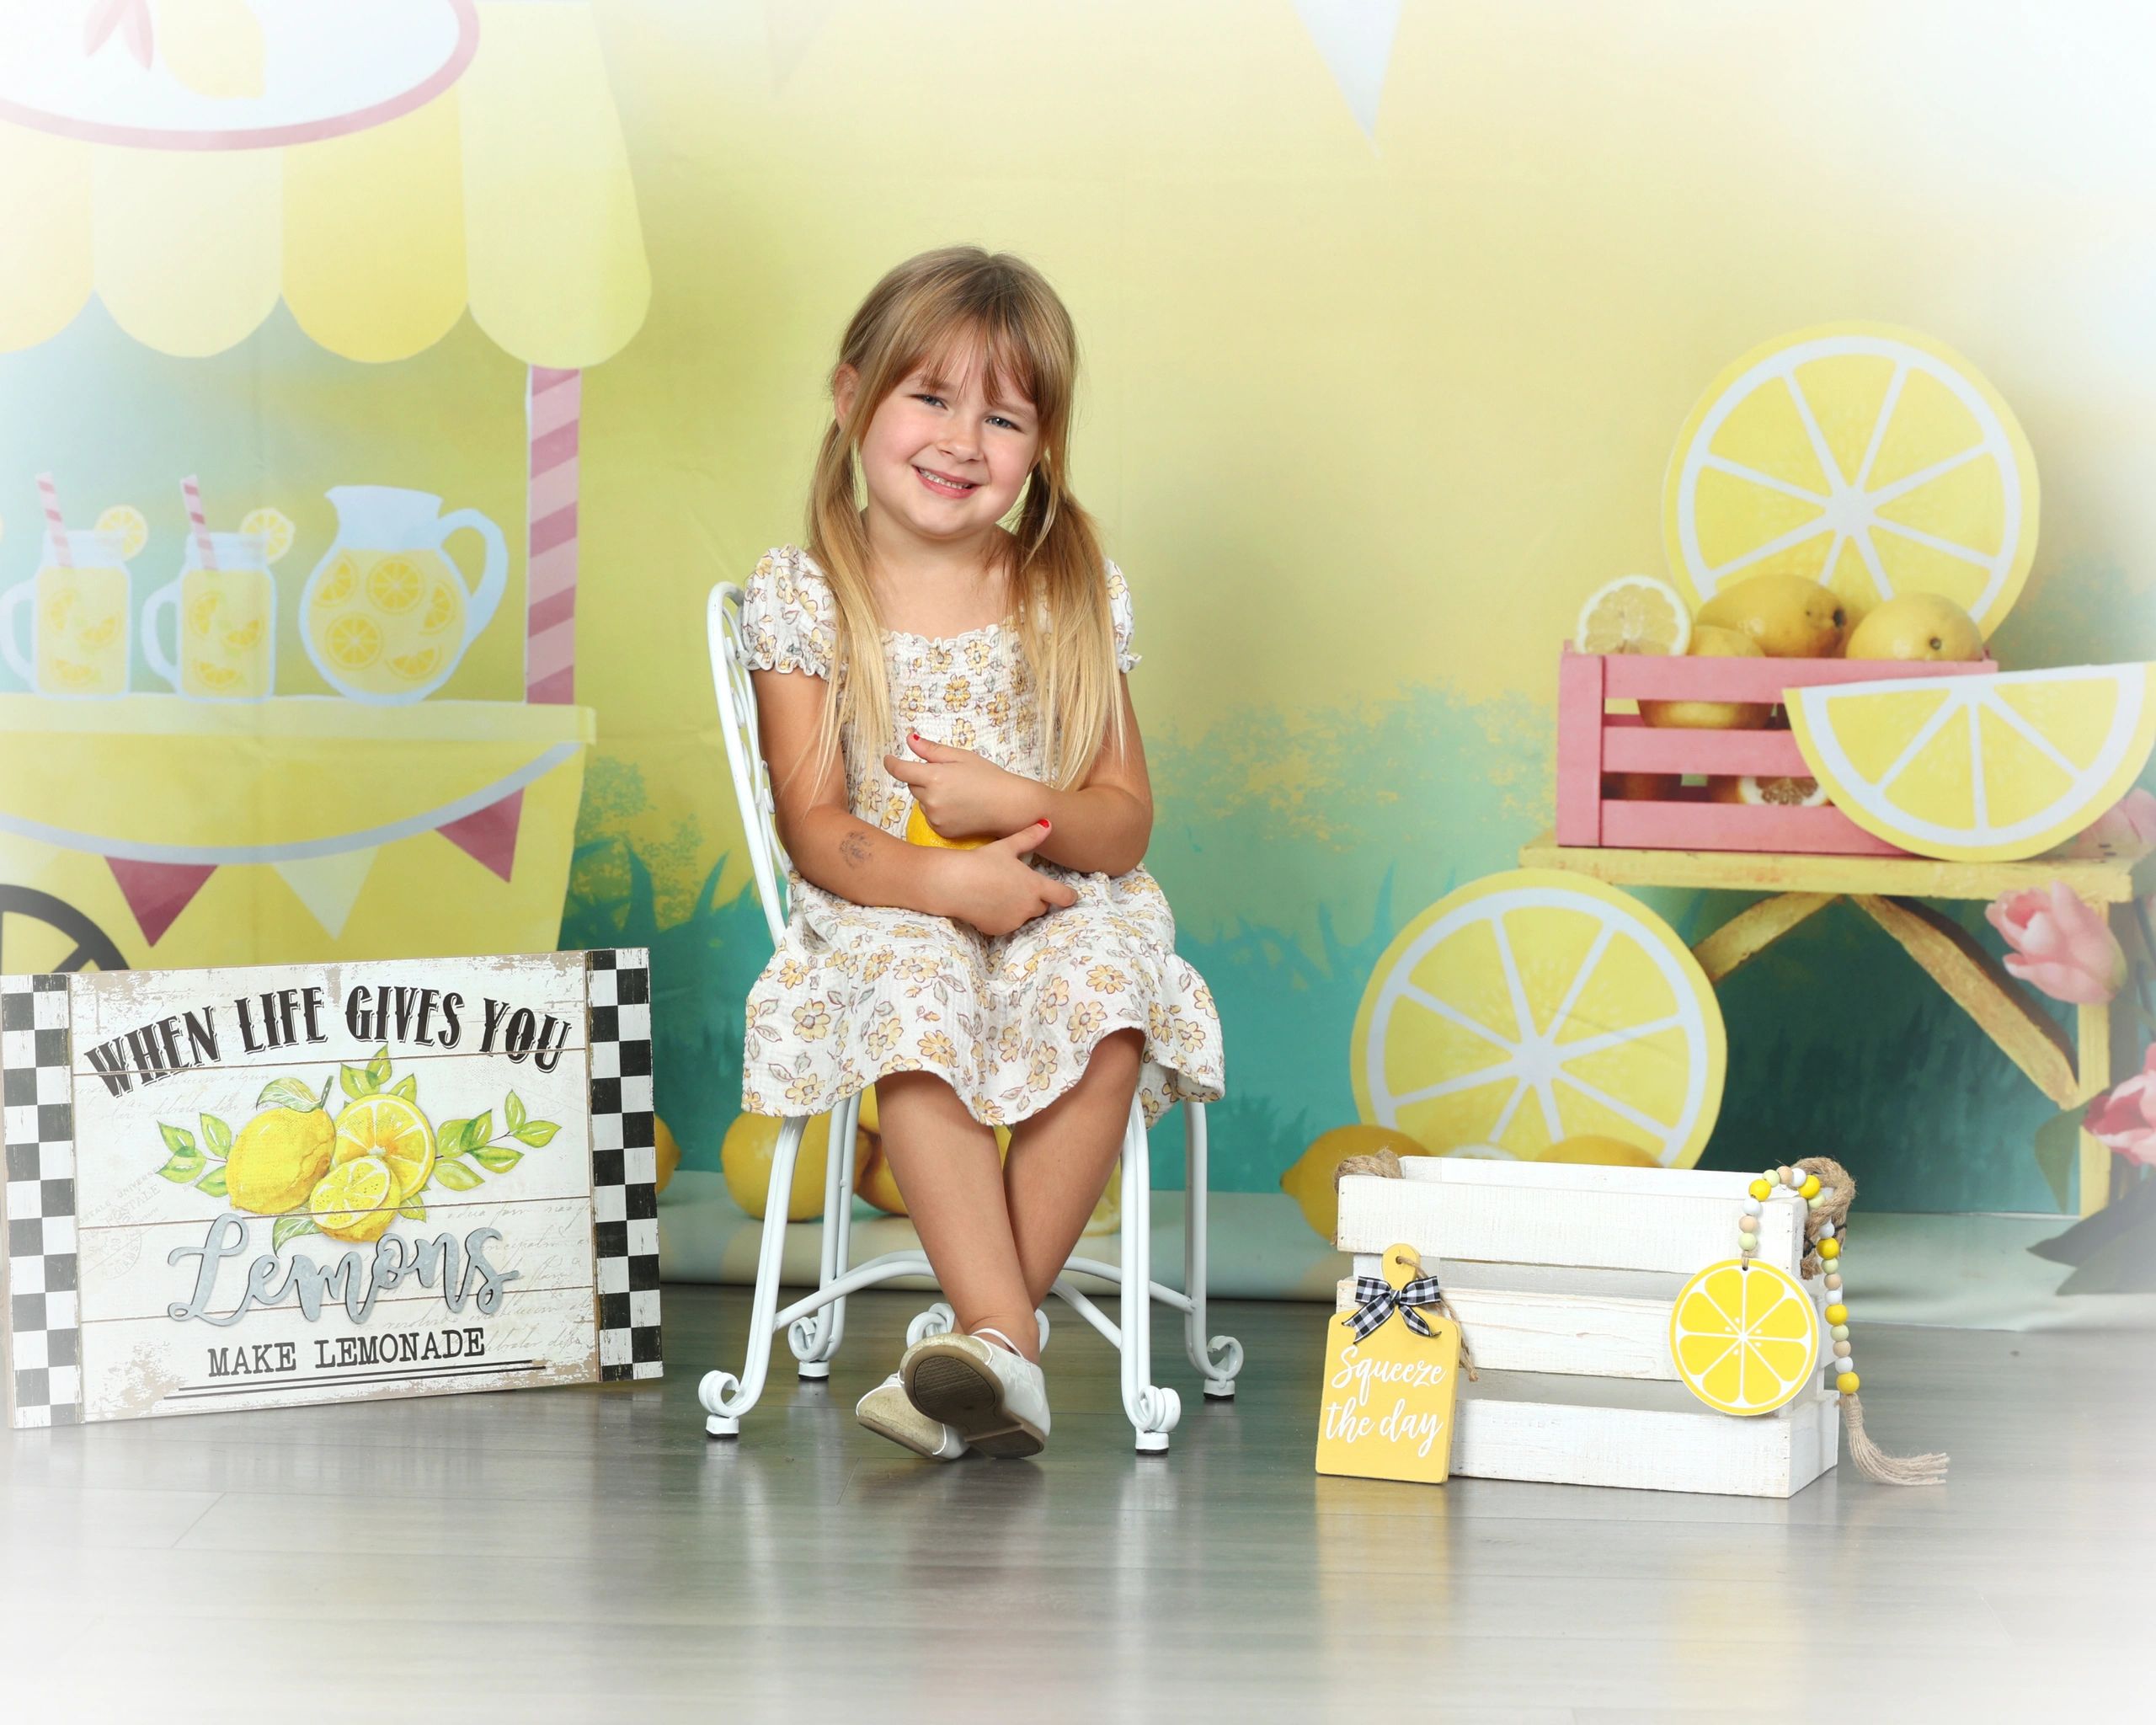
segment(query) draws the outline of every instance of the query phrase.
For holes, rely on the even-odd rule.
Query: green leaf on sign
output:
[[[185,1129],[159,1121],[158,1129],[166,1147],[176,1156],[189,1155],[200,1156],[194,1134]]]
[[[192,1183],[205,1170],[207,1162],[200,1151],[191,1146],[188,1149],[175,1153],[158,1172],[162,1177],[176,1183]]]
[[[301,1079],[287,1076],[273,1080],[265,1085],[257,1098],[256,1108],[282,1107],[302,1112],[313,1111],[321,1106],[321,1100],[314,1089]]]
[[[473,1158],[491,1172],[498,1174],[508,1172],[521,1160],[522,1152],[504,1148],[484,1148],[473,1152]]]
[[[417,1221],[424,1221],[427,1218],[425,1205],[415,1200],[399,1204],[398,1214],[403,1218]]]
[[[204,1114],[200,1118],[204,1138],[211,1155],[221,1160],[229,1156],[234,1136],[228,1124],[217,1116]]]
[[[228,1195],[224,1169],[221,1165],[213,1168],[195,1183],[197,1188],[213,1197]]]
[[[417,1082],[416,1075],[408,1075],[390,1087],[390,1093],[407,1100],[415,1100],[417,1092]]]
[[[302,1213],[288,1215],[278,1218],[273,1227],[272,1239],[273,1251],[280,1249],[290,1240],[301,1236],[320,1232],[311,1214]]]
[[[2034,1148],[2036,1162],[2062,1212],[2068,1208],[2073,1172],[2078,1159],[2083,1110],[2078,1107],[2053,1116],[2036,1130]]]
[[[379,1087],[367,1069],[341,1065],[339,1074],[339,1081],[347,1096],[356,1100],[377,1092]]]
[[[441,1122],[436,1129],[438,1154],[446,1156],[459,1155],[464,1151],[462,1135],[470,1121],[464,1119],[453,1119]]]
[[[543,1146],[551,1141],[559,1130],[558,1124],[547,1121],[530,1121],[516,1130],[514,1135],[526,1146],[536,1148]]]
[[[387,1084],[392,1069],[387,1047],[384,1045],[378,1049],[369,1062],[366,1071],[377,1090]]]
[[[526,1118],[526,1108],[516,1093],[512,1091],[508,1094],[505,1103],[505,1113],[510,1130],[513,1135],[521,1127]]]
[[[435,1179],[451,1190],[462,1192],[474,1189],[483,1183],[482,1178],[462,1161],[437,1161],[434,1172]]]
[[[476,1149],[488,1143],[494,1135],[493,1115],[491,1110],[483,1112],[467,1123],[463,1136],[463,1146],[466,1150]]]

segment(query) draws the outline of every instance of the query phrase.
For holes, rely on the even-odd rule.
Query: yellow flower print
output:
[[[1011,704],[1008,696],[998,689],[990,697],[985,707],[985,718],[991,729],[1000,734],[1006,731],[1011,718]]]
[[[894,790],[888,793],[884,802],[884,810],[881,824],[886,828],[894,831],[901,829],[907,817],[908,794],[904,790]]]
[[[1074,1046],[1084,1046],[1094,1042],[1107,1023],[1107,1010],[1098,1001],[1086,1000],[1072,1006],[1068,1021],[1068,1033]]]
[[[923,940],[930,937],[931,931],[921,924],[911,922],[900,922],[893,925],[890,932],[892,938],[898,940]]]
[[[1015,1060],[1022,1050],[1023,1035],[1015,1024],[1006,1024],[1001,1032],[997,1049],[999,1058],[1006,1060]]]
[[[873,981],[881,977],[890,969],[894,956],[888,947],[878,947],[867,953],[864,957],[861,974],[863,980]]]
[[[975,672],[985,671],[989,667],[992,654],[990,640],[986,636],[977,636],[969,639],[963,646],[963,655],[968,666]]]
[[[952,1039],[942,1030],[928,1032],[921,1036],[916,1045],[925,1060],[955,1066],[958,1058],[958,1050]]]
[[[1110,964],[1097,964],[1090,969],[1086,977],[1087,985],[1097,993],[1107,995],[1119,993],[1129,987],[1129,980],[1123,971]]]
[[[1059,1064],[1058,1051],[1053,1044],[1043,1040],[1035,1044],[1031,1052],[1028,1080],[1029,1087],[1036,1091],[1044,1091],[1051,1087],[1056,1076]]]
[[[898,706],[901,717],[910,721],[916,721],[926,713],[926,697],[917,686],[907,685],[899,692]]]
[[[971,683],[966,676],[962,675],[952,676],[946,685],[943,693],[944,703],[947,708],[954,709],[963,708],[971,698]]]
[[[820,1102],[819,1086],[813,1076],[803,1075],[788,1080],[785,1091],[786,1101],[793,1105],[795,1112],[811,1112],[816,1109]]]
[[[1038,1017],[1047,1023],[1054,1023],[1063,1007],[1069,1002],[1070,993],[1067,979],[1057,975],[1043,985],[1035,996],[1035,1012]]]
[[[925,662],[931,673],[940,676],[950,672],[955,662],[951,646],[947,642],[931,642]]]
[[[974,727],[969,720],[961,718],[953,721],[949,741],[952,746],[968,749],[974,748],[978,739]]]
[[[821,1040],[832,1028],[832,1022],[830,1009],[826,1003],[819,1000],[805,1002],[796,1008],[792,1017],[795,1031],[805,1042]]]
[[[904,1027],[896,1016],[893,1015],[873,1023],[865,1035],[864,1044],[871,1055],[880,1057],[898,1045]]]
[[[808,968],[798,960],[789,957],[782,961],[778,973],[779,980],[782,985],[790,988],[799,986],[807,980],[809,973]]]

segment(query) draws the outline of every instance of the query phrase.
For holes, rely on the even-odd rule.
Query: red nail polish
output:
[[[1038,824],[1044,829],[1051,829],[1051,823],[1047,817],[1042,817]]]

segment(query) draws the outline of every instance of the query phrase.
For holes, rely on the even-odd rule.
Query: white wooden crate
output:
[[[1706,1264],[1736,1255],[1737,1220],[1753,1175],[1422,1157],[1405,1159],[1403,1180],[1357,1175],[1340,1181],[1338,1246],[1355,1254],[1357,1274],[1379,1274],[1379,1255],[1394,1242],[1407,1242],[1440,1277],[1465,1332],[1481,1381],[1462,1381],[1451,1470],[1456,1475],[1788,1498],[1837,1462],[1839,1400],[1823,1377],[1774,1415],[1740,1418],[1707,1409],[1678,1381],[1668,1343],[1671,1306],[1682,1284]],[[1759,1258],[1798,1275],[1805,1205],[1792,1194],[1780,1192],[1764,1206]],[[1352,1305],[1352,1281],[1342,1281],[1340,1308]]]

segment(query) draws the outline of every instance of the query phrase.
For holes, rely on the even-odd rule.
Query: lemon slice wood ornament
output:
[[[1838,809],[1869,833],[1918,854],[1951,861],[2011,861],[2035,857],[2079,832],[2132,788],[2156,745],[2156,665],[2137,664],[1827,686],[1792,692],[1790,728],[1808,767]]]
[[[1558,870],[1519,870],[1493,875],[1450,893],[1401,930],[1374,967],[1360,1004],[1351,1041],[1351,1079],[1362,1117],[1406,1132],[1438,1152],[1476,1145],[1526,1161],[1577,1135],[1606,1135],[1641,1146],[1662,1167],[1694,1164],[1715,1124],[1726,1071],[1726,1028],[1710,985],[1689,949],[1668,926],[1622,890]]]
[[[2010,409],[1977,370],[1952,350],[1913,330],[1850,323],[1780,336],[1746,355],[1716,379],[1680,430],[1665,482],[1664,535],[1670,567],[1700,605],[1728,585],[1765,572],[1794,573],[1834,589],[1855,619],[1894,595],[1924,591],[1953,600],[1988,638],[2018,598],[2035,553],[2039,494],[2032,453]]]
[[[1796,1397],[1811,1381],[1819,1354],[1818,1314],[1800,1283],[1787,1272],[1764,1261],[1727,1260],[1711,1264],[1691,1278],[1680,1290],[1672,1307],[1669,1346],[1678,1377],[1703,1402],[1725,1414],[1751,1416],[1771,1413]]]

